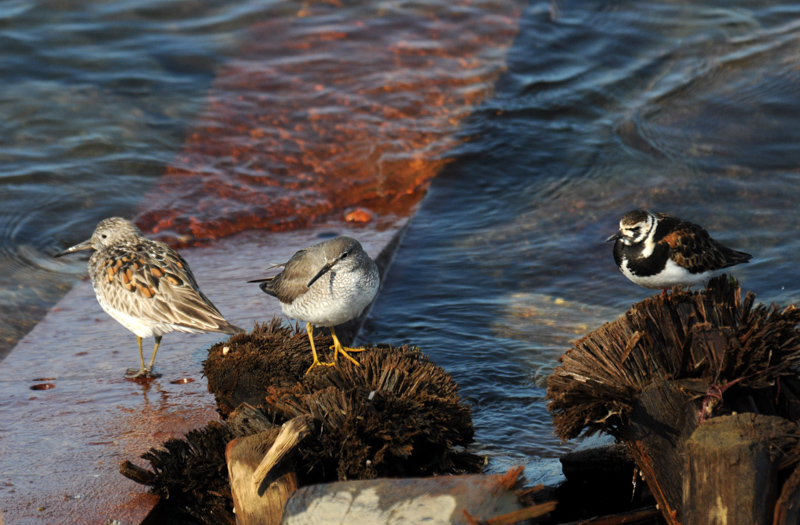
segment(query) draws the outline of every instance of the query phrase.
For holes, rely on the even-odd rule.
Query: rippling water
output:
[[[628,282],[613,265],[610,246],[602,243],[627,209],[643,207],[678,215],[704,224],[719,240],[755,255],[755,260],[733,272],[765,302],[791,303],[800,299],[798,215],[800,143],[800,4],[749,2],[548,2],[526,3],[495,94],[459,125],[463,143],[440,155],[447,162],[415,216],[361,339],[416,344],[455,376],[475,408],[478,448],[502,461],[555,455],[565,447],[552,437],[544,400],[545,380],[570,342],[650,293]],[[254,25],[284,13],[301,16],[306,3],[137,1],[133,2],[6,2],[0,5],[0,73],[4,79],[0,94],[0,330],[0,356],[86,271],[83,265],[52,262],[50,255],[109,215],[133,215],[184,144],[188,128],[197,120],[217,70],[240,51]],[[397,2],[340,8],[374,13],[398,8]]]
[[[454,375],[476,408],[477,435],[488,453],[497,457],[553,456],[564,447],[551,434],[544,400],[546,378],[571,340],[622,313],[627,306],[651,293],[625,280],[612,261],[611,246],[601,241],[616,230],[618,220],[627,210],[639,207],[671,213],[704,224],[718,239],[756,256],[749,265],[735,269],[734,274],[764,302],[792,303],[800,300],[800,248],[798,203],[800,154],[796,117],[800,112],[800,7],[741,2],[694,5],[647,2],[534,2],[528,9],[494,97],[472,116],[463,132],[472,139],[451,153],[454,160],[434,182],[412,224],[361,338],[414,342]]]
[[[196,116],[217,68],[236,53],[253,20],[265,16],[272,2],[168,1],[50,1],[10,0],[0,4],[0,77],[4,78],[0,92],[0,240],[0,359],[86,269],[52,260],[52,255],[68,240],[90,232],[100,219],[114,215],[130,216],[179,150],[188,126]]]

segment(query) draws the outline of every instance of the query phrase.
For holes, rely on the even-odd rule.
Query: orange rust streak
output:
[[[175,244],[190,244],[254,228],[285,230],[328,219],[364,221],[371,217],[406,216],[421,199],[430,181],[448,161],[444,155],[458,143],[455,133],[471,107],[487,97],[504,66],[501,50],[509,47],[516,33],[520,7],[510,0],[487,3],[475,1],[403,5],[386,13],[371,5],[308,4],[298,16],[276,16],[253,30],[253,44],[241,58],[224,68],[215,82],[203,120],[210,123],[191,132],[184,149],[147,199],[136,221],[142,229]]]

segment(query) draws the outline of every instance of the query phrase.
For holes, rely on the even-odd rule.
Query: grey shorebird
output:
[[[215,306],[200,290],[187,262],[167,244],[145,238],[133,223],[122,218],[114,217],[100,221],[91,238],[54,255],[58,257],[77,251],[95,249],[89,260],[89,275],[100,306],[113,318],[136,335],[140,357],[140,369],[128,369],[126,377],[131,379],[157,377],[153,372],[153,365],[163,334],[175,331],[195,333],[216,332],[231,334],[244,330],[227,322]],[[145,367],[142,349],[142,337],[155,337],[155,345],[149,365]]]
[[[715,271],[748,262],[753,256],[732,249],[711,238],[707,231],[699,225],[673,216],[641,210],[635,210],[626,214],[620,221],[620,230],[605,241],[615,241],[613,252],[615,261],[623,274],[631,281],[645,288],[662,289],[662,295],[666,293],[666,289],[676,285],[691,285],[710,277]]]
[[[349,237],[341,236],[314,245],[296,252],[287,263],[276,266],[284,268],[279,274],[271,278],[255,280],[248,282],[260,282],[261,291],[278,298],[283,312],[288,316],[305,322],[313,354],[313,361],[306,374],[319,365],[334,366],[339,353],[359,367],[359,363],[348,352],[362,352],[364,348],[349,348],[342,345],[337,337],[334,327],[360,316],[377,294],[380,278],[377,266],[364,250],[359,242]],[[313,330],[314,325],[330,328],[334,343],[334,363],[320,362],[314,343]]]

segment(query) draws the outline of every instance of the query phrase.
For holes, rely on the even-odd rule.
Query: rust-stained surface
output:
[[[139,363],[135,337],[101,310],[88,281],[79,284],[21,341],[0,369],[0,506],[5,523],[102,523],[111,518],[126,524],[141,522],[157,500],[142,487],[118,474],[118,464],[125,459],[134,460],[154,445],[217,418],[214,399],[207,391],[201,364],[210,345],[226,336],[173,333],[164,336],[155,366],[163,376],[150,382],[135,382],[123,379],[126,368]],[[250,330],[254,321],[280,315],[278,303],[246,280],[264,275],[267,263],[285,261],[298,249],[319,241],[318,233],[335,231],[360,238],[369,254],[376,256],[402,225],[379,232],[367,227],[343,228],[323,224],[323,229],[276,233],[248,232],[221,241],[212,246],[183,249],[182,254],[190,263],[202,289],[231,321]],[[152,347],[151,339],[146,340],[148,354]],[[42,384],[52,385],[45,389],[35,389]]]
[[[225,66],[214,83],[202,121],[188,138],[185,148],[145,201],[136,222],[147,232],[156,233],[160,239],[182,244],[217,238],[249,228],[284,230],[313,223],[323,217],[363,222],[372,216],[407,216],[422,196],[428,183],[447,161],[446,154],[457,142],[458,125],[489,92],[504,66],[505,51],[516,35],[520,6],[512,1],[461,0],[456,2],[372,3],[342,5],[338,2],[291,4],[268,22],[253,28],[251,42],[240,58]]]

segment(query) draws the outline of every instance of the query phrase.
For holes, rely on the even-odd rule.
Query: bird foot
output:
[[[343,347],[339,347],[338,351],[342,351],[345,350],[348,352],[362,352],[366,350],[365,348],[355,348]],[[336,351],[337,349],[336,345],[331,345],[328,349]]]
[[[334,363],[328,363],[322,362],[318,360],[314,360],[311,365],[308,369],[305,374],[307,375],[309,372],[317,366],[333,366],[336,364]]]
[[[349,355],[348,352],[360,352],[366,350],[363,348],[352,348],[346,347],[333,345],[330,349],[334,349],[334,361],[336,362],[338,359],[338,353],[340,353],[347,359],[353,363],[357,366],[361,366],[359,362]]]
[[[133,368],[127,369],[127,373],[125,374],[125,378],[134,380],[139,379],[154,379],[162,376],[161,374],[153,372],[152,369],[146,367],[144,368]]]

